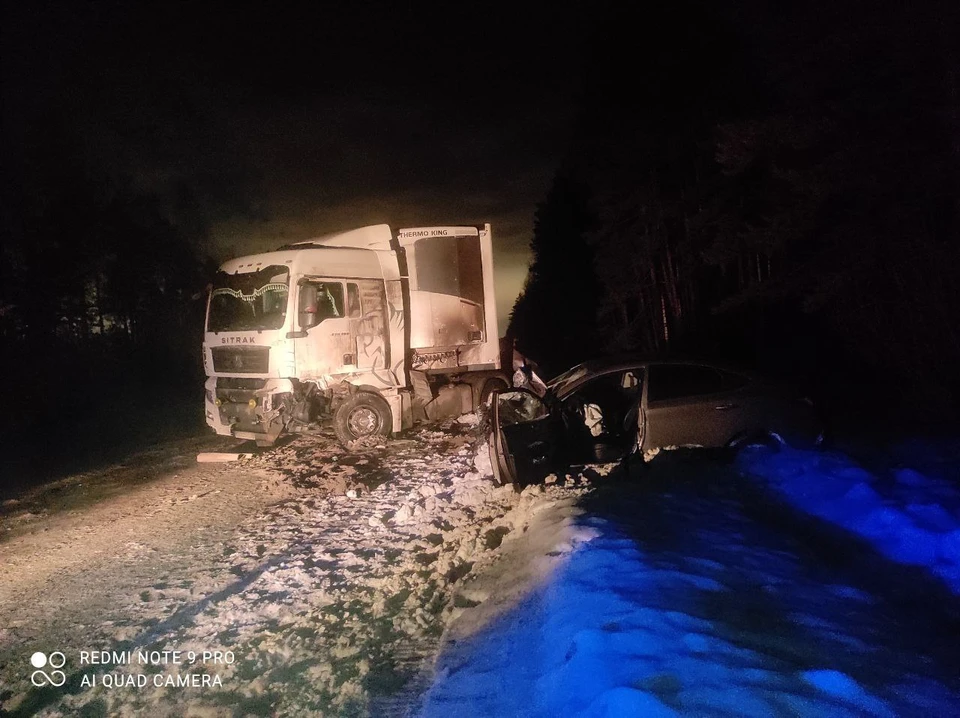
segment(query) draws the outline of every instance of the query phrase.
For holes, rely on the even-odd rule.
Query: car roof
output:
[[[666,360],[646,358],[634,355],[620,355],[589,360],[573,367],[547,382],[547,386],[553,389],[557,387],[565,376],[570,377],[562,388],[557,389],[558,396],[562,397],[584,382],[589,378],[605,374],[632,369],[666,365],[679,366],[704,366],[723,371],[735,373],[756,380],[756,375],[741,368],[708,360],[684,359],[674,359]]]
[[[633,355],[618,355],[588,360],[574,366],[567,370],[568,371],[582,367],[589,372],[605,373],[611,370],[622,368],[641,367],[651,365],[685,365],[706,366],[718,369],[748,374],[749,371],[726,362],[706,359],[689,358],[679,359],[654,359]]]

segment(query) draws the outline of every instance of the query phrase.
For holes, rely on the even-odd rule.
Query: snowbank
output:
[[[797,508],[843,527],[869,542],[884,556],[902,564],[922,566],[944,581],[953,592],[960,594],[960,487],[953,482],[903,466],[892,469],[885,475],[868,471],[844,454],[837,452],[806,451],[784,448],[776,454],[763,448],[744,450],[738,459],[738,466],[745,474],[760,480],[775,490]],[[936,465],[928,456],[917,456],[926,465]],[[910,445],[929,448],[927,444]]]
[[[436,680],[426,695],[419,715],[423,718],[445,718],[452,715],[552,717],[557,716],[837,716],[855,718],[907,715],[960,715],[954,647],[938,615],[925,622],[913,614],[914,603],[899,615],[882,593],[868,593],[848,570],[812,564],[806,557],[804,537],[778,531],[745,502],[728,466],[683,459],[650,470],[670,473],[661,489],[648,482],[619,485],[602,497],[587,500],[567,533],[578,537],[560,555],[560,565],[543,585],[479,632],[447,645],[439,661]],[[550,522],[529,530],[551,530]]]
[[[703,616],[703,592],[717,594],[717,601],[742,601],[716,577],[731,579],[721,563],[687,561],[671,569],[656,568],[656,561],[606,521],[588,520],[600,536],[577,546],[563,569],[543,588],[512,613],[469,641],[460,642],[441,660],[441,671],[422,708],[421,718],[439,718],[460,713],[475,716],[523,715],[532,717],[571,716],[772,716],[777,715],[892,716],[915,700],[915,691],[900,706],[892,706],[845,672],[823,665],[807,670],[793,670],[780,659],[740,644],[743,639],[720,622]],[[762,561],[771,576],[784,573],[788,563],[771,551]],[[956,703],[948,693],[935,700],[936,712]]]

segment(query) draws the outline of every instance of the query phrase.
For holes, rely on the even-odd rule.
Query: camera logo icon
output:
[[[31,656],[30,663],[36,670],[31,675],[31,683],[37,687],[48,685],[55,687],[63,686],[66,681],[65,672],[59,669],[63,668],[66,662],[65,654],[58,651],[51,653],[48,657],[45,653],[37,651]],[[43,670],[46,666],[52,669],[49,673]]]

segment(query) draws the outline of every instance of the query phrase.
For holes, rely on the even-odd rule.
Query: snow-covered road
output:
[[[541,509],[579,494],[576,486],[518,496],[511,487],[498,488],[474,469],[489,458],[475,447],[475,416],[458,423],[414,432],[409,437],[347,454],[329,437],[303,437],[248,461],[227,465],[191,464],[183,456],[143,455],[109,470],[67,480],[5,511],[0,557],[4,573],[0,593],[0,709],[23,715],[266,715],[393,714],[405,712],[420,693],[446,623],[458,610],[453,592],[471,572],[483,570]],[[45,653],[47,664],[30,664],[35,652]],[[84,500],[88,488],[99,498]]]
[[[576,522],[584,539],[550,580],[515,609],[473,634],[447,646],[422,713],[426,716],[580,716],[908,716],[960,715],[960,605],[946,587],[923,568],[896,565],[867,542],[858,541],[836,527],[780,502],[777,494],[738,474],[732,466],[699,455],[677,452],[652,462],[641,477],[613,479],[581,503],[585,512]]]

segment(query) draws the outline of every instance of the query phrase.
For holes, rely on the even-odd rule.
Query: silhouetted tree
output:
[[[527,282],[513,309],[507,335],[517,338],[520,351],[538,361],[549,374],[597,354],[595,325],[599,289],[594,272],[593,257],[585,238],[595,221],[585,189],[561,173],[556,178],[545,200],[538,208],[535,221],[534,237],[531,243],[533,258]]]
[[[744,0],[708,11],[686,2],[648,9],[639,24],[612,10],[599,33],[581,102],[581,116],[562,176],[589,197],[596,220],[585,233],[601,288],[596,339],[608,351],[628,349],[646,354],[713,353],[817,376],[839,395],[858,384],[894,374],[898,379],[883,384],[905,403],[945,412],[960,405],[960,384],[951,368],[960,362],[960,285],[954,279],[960,271],[960,129],[956,8],[938,3],[905,15],[900,9],[857,2],[772,7]],[[530,313],[531,297],[571,270],[542,263],[533,272],[512,328],[545,353],[548,339],[541,326],[516,320]]]

